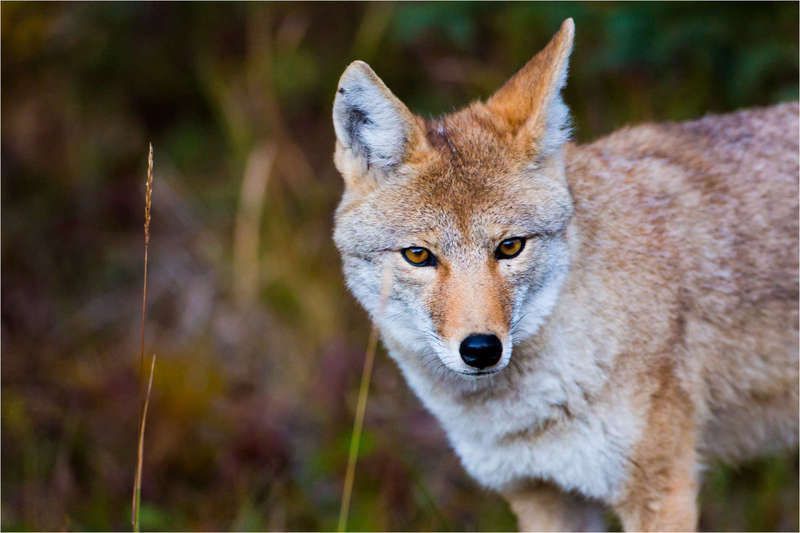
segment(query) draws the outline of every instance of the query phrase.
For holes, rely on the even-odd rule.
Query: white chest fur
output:
[[[466,470],[483,486],[500,491],[512,488],[515,484],[530,480],[548,480],[567,490],[572,490],[606,502],[613,501],[618,495],[628,469],[631,450],[639,435],[640,425],[631,410],[624,392],[602,395],[602,399],[587,403],[587,389],[591,384],[568,381],[553,368],[518,377],[513,390],[497,396],[474,401],[460,399],[444,386],[432,384],[429,377],[413,365],[404,365],[402,360],[397,358],[409,383],[426,406],[440,421]]]

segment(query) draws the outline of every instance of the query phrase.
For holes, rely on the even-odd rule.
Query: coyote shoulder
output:
[[[363,61],[351,64],[341,77],[333,109],[336,143],[335,162],[346,184],[337,213],[334,238],[341,253],[348,287],[377,323],[386,347],[423,403],[439,419],[466,470],[481,484],[504,494],[525,530],[601,528],[603,507],[613,507],[627,530],[690,530],[697,526],[697,493],[702,464],[717,457],[730,462],[798,444],[798,104],[791,103],[681,123],[650,124],[624,129],[585,146],[569,142],[569,116],[561,95],[575,32],[570,18],[548,45],[490,98],[434,120],[414,116]]]

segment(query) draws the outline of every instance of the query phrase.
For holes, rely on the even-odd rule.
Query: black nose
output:
[[[459,350],[462,358],[466,364],[476,368],[484,368],[492,366],[498,362],[502,353],[502,344],[500,340],[497,336],[490,334],[471,334],[462,341]]]

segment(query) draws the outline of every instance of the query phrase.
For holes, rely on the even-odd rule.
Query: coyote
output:
[[[697,492],[703,465],[712,458],[730,462],[798,444],[798,103],[790,103],[680,123],[648,124],[624,129],[585,146],[571,144],[569,112],[561,97],[575,28],[568,18],[547,46],[487,100],[439,118],[425,119],[412,114],[364,62],[355,61],[342,73],[334,103],[335,163],[346,184],[334,229],[348,287],[378,325],[384,345],[425,407],[439,419],[464,467],[481,484],[505,496],[524,530],[602,529],[604,507],[613,509],[626,530],[691,530],[697,527]]]

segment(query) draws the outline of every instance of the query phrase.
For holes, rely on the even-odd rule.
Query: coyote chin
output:
[[[335,238],[349,288],[379,327],[385,347],[425,406],[439,419],[463,465],[480,484],[504,494],[524,530],[602,529],[603,507],[610,506],[628,530],[690,530],[697,527],[697,492],[703,463],[716,457],[730,462],[798,444],[798,104],[791,103],[681,123],[650,124],[624,129],[586,146],[570,143],[569,112],[561,97],[575,28],[568,18],[550,43],[491,97],[434,120],[414,116],[365,63],[356,60],[342,73],[332,111],[336,135],[335,163],[346,185],[336,216]]]

